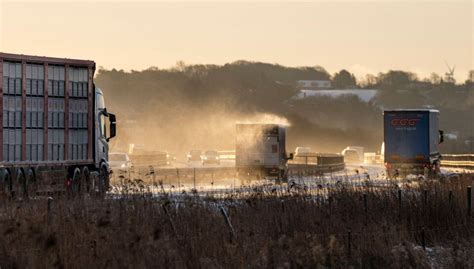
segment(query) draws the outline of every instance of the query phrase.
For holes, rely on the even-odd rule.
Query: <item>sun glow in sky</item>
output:
[[[401,69],[418,73],[420,77],[427,77],[432,71],[442,75],[448,70],[444,61],[456,66],[455,77],[460,82],[466,81],[468,70],[473,69],[473,17],[474,9],[472,1],[372,1],[324,1],[304,2],[290,1],[278,2],[266,1],[248,2],[244,1],[204,2],[197,1],[177,2],[155,1],[134,2],[114,1],[49,2],[37,1],[21,2],[0,0],[0,51],[5,52],[96,60],[98,66],[128,70],[139,70],[154,66],[168,68],[181,60],[188,63],[222,64],[239,60],[261,61],[291,66],[322,66],[332,73],[345,68],[359,76],[369,73],[385,72],[390,69]]]

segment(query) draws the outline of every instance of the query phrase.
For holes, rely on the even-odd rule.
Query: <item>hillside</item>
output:
[[[382,141],[382,108],[407,108],[430,107],[439,109],[441,113],[441,126],[446,132],[456,134],[459,141],[448,141],[444,151],[462,151],[464,140],[473,136],[473,126],[465,122],[474,122],[474,99],[472,82],[457,85],[440,82],[421,81],[415,75],[401,71],[391,71],[385,74],[380,74],[369,82],[362,82],[356,86],[380,89],[372,102],[366,103],[352,96],[336,98],[324,97],[313,97],[300,100],[291,99],[298,91],[295,81],[306,79],[335,79],[321,67],[309,67],[293,68],[272,64],[243,61],[222,65],[187,65],[179,62],[175,68],[168,69],[150,68],[146,70],[129,72],[100,69],[96,77],[96,84],[105,91],[109,109],[116,112],[119,120],[119,137],[115,145],[119,149],[126,149],[126,144],[141,140],[148,146],[181,154],[192,148],[211,148],[224,149],[233,148],[235,121],[268,121],[288,123],[288,150],[298,146],[309,146],[318,151],[338,152],[347,145],[362,145],[374,151],[378,150]]]

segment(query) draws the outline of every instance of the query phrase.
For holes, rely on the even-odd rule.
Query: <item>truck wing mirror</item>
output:
[[[107,139],[107,141],[108,141],[112,138],[116,136],[116,118],[115,114],[108,113],[109,120],[110,124],[110,135]]]
[[[444,131],[440,130],[439,131],[439,144],[443,143],[444,141]]]

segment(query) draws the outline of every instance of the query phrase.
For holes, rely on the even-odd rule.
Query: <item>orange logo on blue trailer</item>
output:
[[[392,119],[390,122],[392,126],[416,126],[417,124],[421,119],[417,119],[399,118],[394,118],[396,119]]]

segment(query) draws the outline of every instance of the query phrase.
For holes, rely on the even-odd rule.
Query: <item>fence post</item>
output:
[[[49,216],[51,210],[51,206],[53,199],[52,197],[48,197],[47,202],[47,212]]]
[[[50,224],[51,214],[51,207],[53,199],[52,197],[48,197],[47,200],[47,211],[46,218],[48,226]]]
[[[471,216],[472,200],[472,188],[473,187],[469,186],[467,188],[467,214],[469,218]]]

